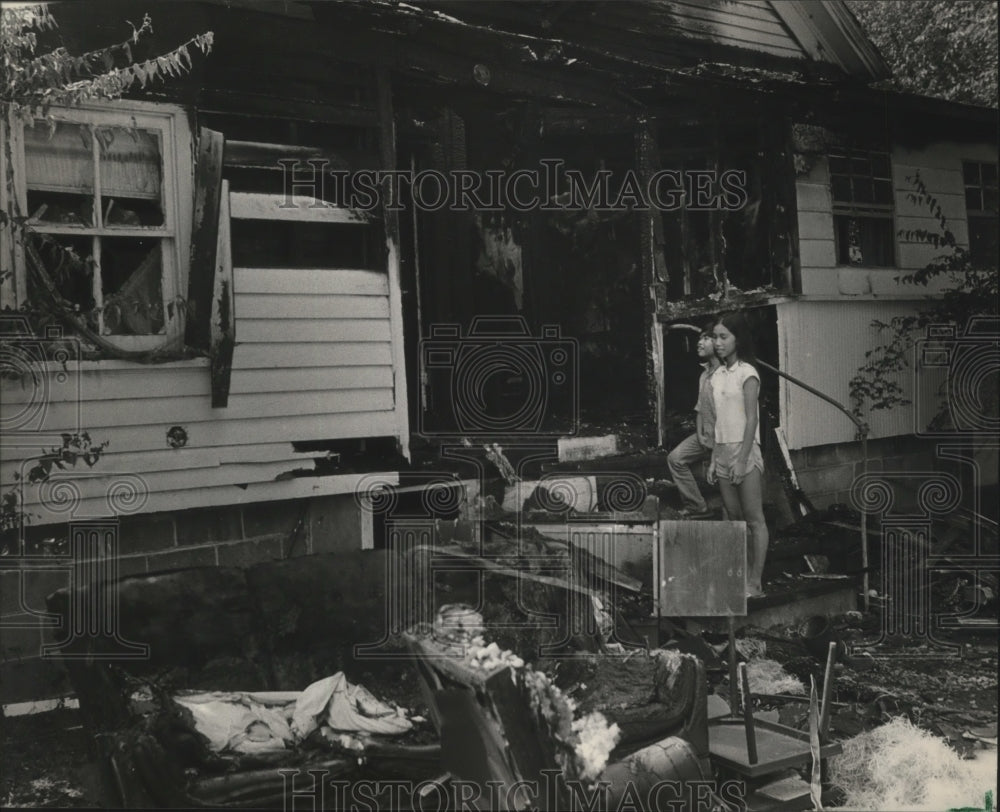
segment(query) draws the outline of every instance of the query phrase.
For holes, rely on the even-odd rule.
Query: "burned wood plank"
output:
[[[333,203],[306,196],[294,195],[286,196],[247,192],[232,192],[231,197],[232,217],[238,219],[333,223],[360,225],[367,225],[372,218],[366,211],[339,206]]]
[[[656,249],[653,219],[658,213],[652,209],[641,213],[640,259],[642,286],[642,308],[647,389],[647,410],[657,428],[658,444],[664,442],[663,366],[661,330],[656,321],[656,297],[654,284],[657,280],[655,271],[654,258]],[[657,149],[655,127],[649,122],[644,120],[639,123],[636,133],[636,159],[640,181],[648,187],[654,168]]]
[[[410,459],[409,442],[409,412],[402,307],[400,228],[397,201],[392,200],[392,181],[387,177],[382,184],[382,203],[385,228],[391,341],[394,375],[394,408],[397,426],[396,431],[399,451],[405,459]],[[390,80],[388,70],[381,68],[377,72],[378,111],[380,134],[381,163],[384,170],[396,169],[396,139]]]
[[[197,161],[195,171],[195,192],[191,260],[188,290],[188,315],[184,340],[190,346],[208,351],[210,344],[210,325],[217,251],[224,142],[223,133],[201,127],[199,135]]]
[[[798,299],[796,295],[772,289],[766,289],[755,291],[741,291],[735,288],[729,288],[723,298],[717,299],[710,296],[693,299],[666,302],[657,314],[657,320],[662,323],[669,323],[682,318],[715,314],[723,310],[757,307],[784,303]]]
[[[230,206],[228,181],[222,181],[218,233],[210,325],[211,386],[213,408],[226,408],[228,401],[236,336],[235,317],[234,279],[231,254]]]
[[[236,112],[282,118],[294,118],[302,120],[362,127],[377,127],[379,115],[375,109],[363,105],[332,104],[320,99],[279,98],[265,94],[208,88],[203,92],[199,107],[203,112],[228,114]]]
[[[231,140],[226,140],[223,155],[223,165],[227,167],[281,169],[278,161],[291,159],[305,162],[310,160],[325,161],[325,169],[350,170],[353,164],[352,160],[341,153],[314,147],[271,143]]]

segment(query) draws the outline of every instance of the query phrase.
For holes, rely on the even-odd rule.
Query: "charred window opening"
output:
[[[645,353],[642,286],[640,266],[640,214],[620,206],[602,211],[599,205],[586,205],[585,198],[551,212],[541,212],[535,234],[535,262],[530,270],[529,284],[533,292],[532,302],[538,322],[561,324],[564,333],[579,341],[580,387],[580,416],[585,425],[610,426],[635,416],[645,397]],[[584,184],[593,184],[604,172],[609,180],[610,200],[614,200],[627,176],[636,170],[635,137],[629,132],[545,139],[543,149],[546,157],[557,156],[565,162],[560,174],[574,171]],[[569,184],[563,183],[560,188],[568,191]]]
[[[277,268],[340,268],[364,270],[384,270],[383,246],[379,229],[340,224],[285,222],[250,220],[234,220],[232,224],[232,240],[233,262],[236,267]]]
[[[574,171],[588,185],[601,171],[610,173],[612,196],[628,171],[635,170],[635,137],[628,122],[618,124],[617,132],[550,132],[543,125],[544,109],[485,94],[454,95],[451,106],[442,106],[438,95],[414,87],[401,116],[399,165],[407,169],[466,172],[480,180],[479,199],[489,198],[488,172],[498,173],[502,181],[521,171],[536,174],[540,181],[526,180],[516,194],[539,197],[535,206],[520,208],[505,196],[496,212],[483,209],[430,211],[405,199],[404,238],[414,244],[413,287],[420,290],[420,323],[415,326],[426,339],[436,325],[459,325],[465,337],[476,316],[523,317],[528,336],[539,340],[545,327],[556,328],[559,340],[572,340],[579,359],[579,402],[566,403],[560,385],[546,389],[554,426],[573,412],[586,422],[618,422],[635,413],[644,401],[645,365],[638,214],[627,210],[609,211],[605,201],[575,205],[557,195],[566,191],[565,172]],[[423,371],[416,381],[425,417],[452,410],[454,397],[443,375]],[[523,404],[526,375],[510,374],[506,381],[490,380],[491,416],[499,418],[508,404]],[[559,162],[559,181],[546,186],[543,160]]]
[[[742,291],[790,290],[793,255],[794,186],[790,177],[785,128],[780,118],[775,120],[735,115],[730,122],[715,123],[706,118],[662,123],[659,132],[659,171],[673,173],[675,205],[660,210],[662,236],[657,238],[666,274],[666,293],[669,300],[698,299],[726,292],[734,287]]]
[[[226,140],[223,174],[233,192],[250,192],[273,195],[301,194],[342,206],[345,181],[337,182],[332,172],[351,172],[351,165],[370,169],[376,166],[376,146],[372,128],[273,118],[208,114],[202,117],[212,127],[223,131]],[[385,248],[380,229],[360,228],[354,225],[284,221],[234,220],[232,224],[233,265],[263,268],[340,268],[380,270],[385,268]]]
[[[142,341],[166,334],[168,326],[179,327],[180,309],[175,295],[174,222],[167,214],[172,186],[164,177],[165,143],[170,130],[164,119],[145,118],[141,125],[131,116],[127,126],[112,123],[114,115],[83,111],[71,114],[74,120],[39,121],[23,129],[25,197],[32,233],[27,282],[29,295],[34,295],[42,282],[37,275],[47,275],[61,296],[95,333],[133,342],[127,346],[142,348]]]

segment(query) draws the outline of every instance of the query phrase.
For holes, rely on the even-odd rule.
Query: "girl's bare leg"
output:
[[[733,485],[729,479],[719,477],[718,482],[719,488],[723,503],[724,515],[730,521],[743,521],[743,512],[741,507],[740,496],[737,487]]]
[[[749,556],[747,572],[747,586],[750,594],[759,594],[763,593],[761,580],[769,542],[769,535],[763,513],[762,498],[762,479],[760,470],[752,469],[736,488],[743,515],[749,530]]]

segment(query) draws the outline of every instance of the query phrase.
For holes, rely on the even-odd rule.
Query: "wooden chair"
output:
[[[752,808],[763,810],[804,810],[812,807],[809,784],[796,777],[790,778],[785,775],[789,769],[797,769],[809,764],[812,758],[811,732],[755,718],[753,714],[753,699],[748,680],[746,663],[736,664],[735,639],[731,623],[730,630],[729,663],[731,691],[731,714],[727,717],[717,717],[709,722],[709,747],[712,761],[724,772],[732,773],[746,779],[753,798]],[[842,752],[841,744],[829,741],[828,732],[832,674],[838,644],[831,642],[829,646],[818,726],[819,749],[821,761]],[[738,681],[740,686],[738,703],[736,687]],[[738,704],[742,706],[742,713],[737,712]],[[741,679],[735,679],[738,670]]]

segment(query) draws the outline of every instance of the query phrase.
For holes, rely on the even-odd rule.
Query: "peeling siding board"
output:
[[[213,289],[211,308],[210,345],[212,408],[222,408],[227,407],[231,380],[232,359],[236,338],[235,324],[236,314],[234,301],[229,190],[229,181],[223,180],[222,185],[222,196],[219,207],[218,242],[214,272]]]
[[[166,434],[171,427],[181,424],[189,438],[186,448],[225,449],[232,446],[256,447],[260,443],[295,442],[307,439],[328,438],[348,439],[375,436],[392,436],[394,422],[392,411],[378,412],[367,411],[331,415],[324,410],[313,414],[296,414],[278,417],[264,416],[225,420],[218,416],[209,421],[189,421],[181,423],[175,420],[149,421],[138,417],[136,425],[115,425],[103,427],[92,435],[96,442],[110,441],[109,449],[138,454],[167,449]],[[82,425],[94,414],[109,409],[104,402],[82,405]],[[58,430],[43,436],[25,452],[35,452],[46,442],[59,444]],[[6,443],[4,447],[5,460],[15,453]],[[332,423],[336,423],[336,434],[332,433]],[[141,466],[135,470],[141,474],[145,469]]]
[[[396,428],[394,432],[400,453],[409,461],[409,407],[407,387],[406,362],[404,350],[402,300],[399,214],[390,204],[392,199],[390,182],[387,178],[382,185],[382,210],[385,226],[386,256],[389,307],[390,315],[390,338],[394,375],[393,388]],[[395,168],[397,147],[391,83],[388,70],[381,66],[377,72],[377,93],[380,128],[379,143],[383,171]]]
[[[189,275],[188,299],[195,318],[189,318],[186,327],[186,343],[207,350],[210,343],[209,315],[212,309],[212,289],[216,263],[221,193],[221,180],[224,139],[222,133],[201,127],[198,142],[198,154],[195,173],[195,192],[191,254],[191,271]]]
[[[235,487],[231,485],[203,487],[161,491],[152,486],[140,510],[148,513],[222,505],[243,505],[267,501],[306,498],[355,492],[366,476],[357,473],[317,478],[303,478],[274,482],[253,483],[245,487]],[[97,496],[81,500],[75,506],[74,515],[79,518],[108,516],[107,492]],[[388,484],[398,484],[398,476],[392,472],[381,475]],[[105,488],[113,486],[116,480],[112,478],[104,478],[103,483]]]
[[[321,433],[298,436],[299,440],[357,436],[355,429],[360,416],[370,415],[372,427],[361,436],[398,436],[398,426],[385,431],[385,422],[398,412],[395,386],[391,286],[389,276],[384,272],[350,269],[240,268],[234,270],[238,341],[234,354],[229,412],[238,419],[266,415],[327,415],[326,427]],[[330,206],[282,208],[283,197],[232,193],[231,198],[233,217],[256,218],[274,215],[308,222],[347,223],[366,228],[369,218],[359,213]],[[350,415],[341,429],[340,414]]]
[[[361,224],[369,222],[370,218],[361,212],[309,197],[294,195],[285,196],[260,194],[247,192],[232,192],[230,196],[231,206],[231,216],[236,219],[253,219],[310,222]]]
[[[256,492],[255,500],[280,499],[350,491],[354,479],[331,477],[275,480],[293,471],[313,469],[312,455],[294,452],[294,441],[397,436],[400,428],[394,351],[390,281],[384,272],[349,269],[236,269],[233,274],[236,338],[227,407],[212,409],[212,385],[208,358],[146,366],[117,361],[84,363],[72,385],[50,388],[43,433],[21,454],[5,449],[0,481],[8,485],[22,466],[16,458],[58,443],[58,432],[86,426],[96,442],[109,442],[108,454],[95,469],[68,471],[83,501],[77,515],[108,515],[106,489],[122,476],[138,477],[147,492],[139,511],[171,510],[243,501],[255,483],[264,487]],[[20,410],[33,396],[32,391],[4,383],[3,413]],[[169,449],[167,431],[180,425],[188,436],[186,447]],[[65,515],[42,512],[37,524],[65,520]],[[39,497],[38,489],[29,488],[25,504],[34,505]]]

